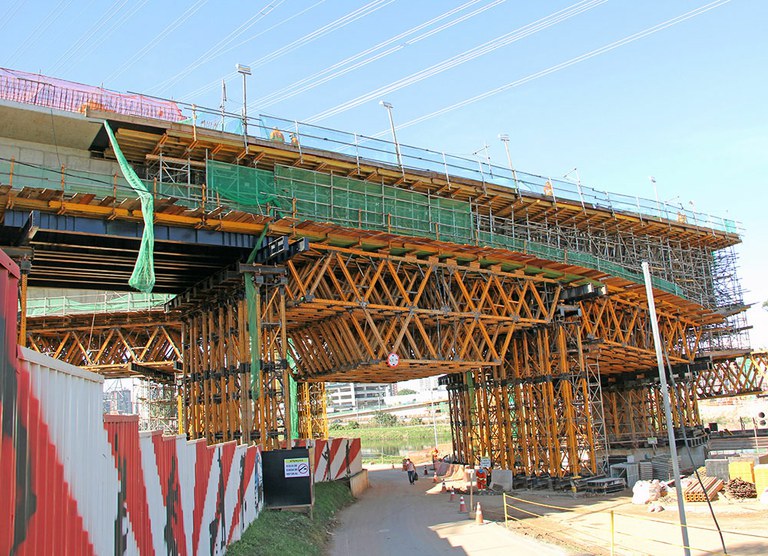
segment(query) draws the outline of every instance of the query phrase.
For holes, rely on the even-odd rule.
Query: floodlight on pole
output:
[[[505,148],[508,164],[512,173],[513,179],[515,183],[515,188],[519,191],[519,186],[516,171],[512,163],[509,147],[509,141],[510,139],[508,134],[499,134],[498,137],[503,143]]]
[[[656,178],[653,176],[649,176],[649,179],[652,184],[654,190],[655,198],[657,206],[658,216],[661,217],[661,210],[659,198],[656,183]]]
[[[565,179],[569,179],[570,174],[575,174],[576,178],[576,183],[578,192],[583,210],[585,210],[585,205],[581,185],[580,176],[578,172],[578,168],[576,167],[571,170],[562,176]]]
[[[397,162],[401,169],[403,168],[402,162],[399,144],[396,135],[396,131],[392,115],[393,105],[386,101],[382,100],[378,103],[382,106],[387,110],[393,138],[394,143],[396,152]]]
[[[248,144],[247,121],[247,106],[246,83],[246,76],[250,75],[252,74],[250,66],[240,64],[236,64],[236,71],[242,75],[243,91],[243,104],[242,108],[243,128],[243,132],[246,154],[248,154],[249,148]]]

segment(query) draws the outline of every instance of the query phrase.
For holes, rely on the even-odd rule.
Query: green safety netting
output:
[[[208,161],[208,180],[211,191],[233,207],[266,215],[286,216],[372,230],[384,231],[404,235],[434,238],[459,244],[479,244],[522,252],[548,260],[564,262],[598,270],[639,283],[643,282],[642,273],[588,253],[570,251],[530,240],[475,230],[474,219],[470,203],[441,197],[434,197],[395,187],[293,167],[276,166],[274,172],[217,162]],[[662,290],[682,296],[686,294],[676,283],[654,276],[654,285]]]
[[[274,174],[269,171],[212,161],[207,161],[207,173],[208,187],[217,202],[242,210],[263,214],[267,213],[266,209],[267,205],[290,210],[290,198],[279,197],[276,191]]]
[[[153,224],[154,214],[152,194],[142,180],[138,177],[125,158],[119,146],[115,136],[108,122],[104,121],[105,128],[108,134],[114,152],[123,175],[129,184],[138,195],[141,203],[144,227],[138,257],[128,284],[135,289],[147,293],[151,292],[155,284],[154,261],[154,233]]]

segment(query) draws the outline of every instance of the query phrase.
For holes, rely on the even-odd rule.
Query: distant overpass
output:
[[[424,414],[421,410],[430,408],[433,404],[431,401],[426,401],[394,406],[385,406],[361,410],[338,412],[328,412],[327,417],[329,421],[353,418],[369,418],[379,412],[405,416],[412,415],[420,415]],[[443,413],[447,408],[447,399],[434,400],[434,406],[437,412]]]

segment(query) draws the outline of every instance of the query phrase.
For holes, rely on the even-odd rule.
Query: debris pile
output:
[[[667,494],[667,489],[665,484],[656,479],[649,481],[638,481],[634,484],[632,502],[634,504],[641,505],[655,502]]]
[[[749,498],[756,498],[757,494],[756,489],[754,484],[743,480],[739,478],[734,478],[727,482],[725,486],[725,490],[728,496],[732,498],[742,499]]]

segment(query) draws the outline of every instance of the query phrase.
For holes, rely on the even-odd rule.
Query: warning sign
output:
[[[284,474],[285,478],[290,478],[309,477],[310,475],[309,458],[290,458],[284,460]]]

